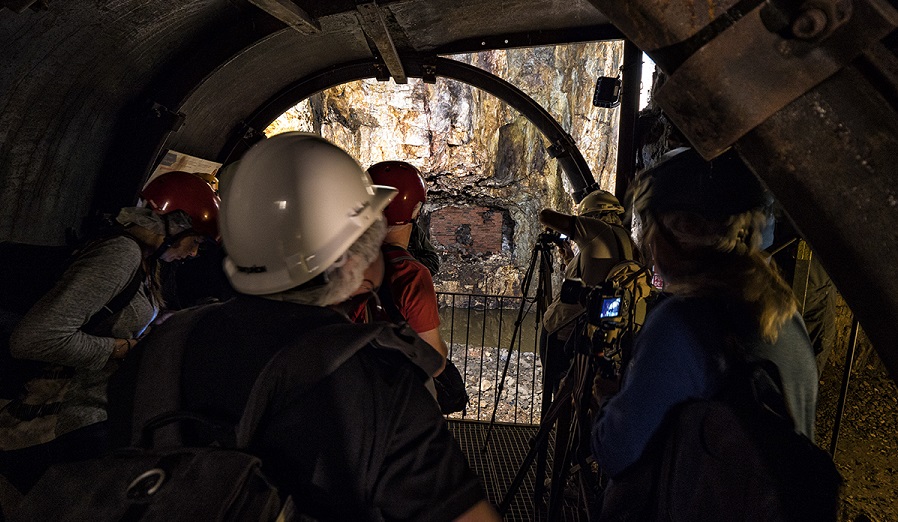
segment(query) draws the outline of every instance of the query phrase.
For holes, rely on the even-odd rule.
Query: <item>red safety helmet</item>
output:
[[[220,237],[218,224],[220,199],[209,183],[197,175],[181,171],[173,171],[159,175],[147,184],[141,192],[141,196],[146,202],[147,206],[159,214],[166,214],[177,210],[181,210],[188,214],[191,220],[192,229],[199,234],[203,235],[218,241]]]
[[[402,161],[384,161],[370,166],[367,171],[374,184],[394,187],[399,191],[396,196],[383,211],[389,226],[405,224],[413,221],[426,200],[426,190],[424,181],[418,169],[410,164]]]

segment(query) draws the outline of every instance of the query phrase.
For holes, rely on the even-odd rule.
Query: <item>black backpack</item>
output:
[[[48,363],[15,358],[10,355],[10,336],[21,319],[42,296],[50,291],[76,257],[92,247],[120,235],[131,238],[128,234],[120,233],[77,245],[48,246],[9,242],[0,242],[0,399],[14,400],[19,398],[27,381],[42,374]],[[90,334],[107,319],[122,310],[136,295],[145,276],[143,269],[139,268],[125,288],[108,302],[106,306],[94,314],[81,329]]]
[[[734,362],[731,367],[727,386],[714,399],[689,401],[672,410],[638,462],[612,481],[604,493],[600,521],[650,521],[737,520],[833,522],[837,519],[841,478],[829,454],[794,429],[794,424],[781,392],[779,373],[773,362],[763,360]]]
[[[180,382],[186,345],[195,327],[205,314],[226,303],[217,303],[183,311],[173,316],[153,334],[139,362],[132,418],[132,446],[99,459],[53,465],[11,513],[10,521],[54,520],[135,521],[265,521],[301,519],[302,503],[281,496],[276,487],[263,474],[261,461],[247,450],[273,398],[288,390],[310,390],[365,346],[408,352],[410,336],[406,332],[386,323],[356,324],[342,322],[324,325],[298,335],[292,344],[281,349],[268,362],[255,381],[237,427],[181,410]],[[197,423],[223,436],[208,446],[185,446],[181,433],[182,424]],[[308,346],[328,348],[309,351]]]

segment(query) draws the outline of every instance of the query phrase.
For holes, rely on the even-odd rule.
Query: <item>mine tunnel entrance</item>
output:
[[[429,82],[439,77],[481,74],[441,58],[430,59],[427,53],[589,40],[622,35],[599,10],[582,2],[557,3],[549,10],[541,2],[445,2],[318,3],[293,0],[313,13],[293,27],[252,6],[277,4],[253,1],[180,3],[152,2],[102,2],[88,5],[10,0],[5,7],[36,11],[12,16],[1,8],[10,65],[2,76],[6,141],[0,149],[4,161],[4,231],[7,238],[58,241],[64,229],[87,210],[107,209],[131,200],[156,160],[172,149],[229,165],[262,136],[264,127],[294,102],[328,87],[361,78],[388,79],[397,72]],[[799,98],[735,145],[790,208],[827,258],[856,309],[865,318],[883,358],[895,351],[889,318],[895,314],[891,255],[895,192],[890,170],[895,131],[894,61],[895,39],[873,46],[887,28],[874,14],[857,10],[846,39],[809,43],[828,58],[842,54],[830,79],[801,90]],[[848,404],[837,461],[847,476],[850,511],[892,519],[895,442],[895,387],[850,321],[841,321],[837,329],[839,349],[822,377],[817,441],[825,447],[837,406]],[[576,154],[586,155],[587,144],[575,135],[573,150],[551,122],[538,131],[549,138],[524,162],[499,154],[491,184],[480,183],[492,196],[467,199],[457,206],[434,206],[427,217],[446,226],[443,237],[467,257],[452,267],[506,253],[516,262],[496,264],[493,274],[508,272],[510,284],[500,285],[453,276],[443,299],[481,300],[518,293],[530,246],[519,234],[533,223],[533,206],[512,205],[501,193],[517,181],[507,174],[555,156],[565,165],[553,175],[565,194],[590,180]],[[719,51],[703,53],[713,66],[695,68],[695,87],[713,89],[744,72],[731,100],[766,99],[782,82],[771,82],[763,55],[736,52],[744,45],[757,48],[758,39],[726,40],[742,33],[717,24]],[[454,305],[444,319],[454,343],[478,343],[483,357],[488,343],[498,364],[510,337],[499,333],[509,322],[500,304]],[[677,15],[659,15],[657,23],[613,15],[614,22],[646,49],[670,50],[658,35],[675,24]],[[637,110],[626,93],[623,97],[617,173],[633,168],[629,161]],[[501,143],[512,144],[533,130],[515,121],[504,121],[497,134]],[[582,114],[539,100],[564,128]],[[687,103],[697,124],[710,123],[721,113],[701,114],[707,105]],[[484,393],[496,389],[495,368],[487,370],[475,386]],[[841,49],[856,39],[865,55],[855,60]],[[815,69],[813,60],[795,59],[786,71]],[[441,187],[446,202],[459,200],[467,191]],[[589,67],[578,64],[567,72],[574,86]],[[852,367],[857,373],[846,402],[838,384],[848,385]],[[863,341],[854,359],[844,352],[853,338]],[[546,91],[565,92],[571,82],[546,83]],[[615,14],[613,2],[590,2],[605,12]],[[458,310],[479,312],[484,307],[483,318],[465,318]],[[634,84],[626,78],[634,69],[623,67],[624,91]],[[606,187],[604,175],[591,171],[594,181]],[[559,208],[572,200],[566,197],[547,206]],[[705,41],[692,40],[698,50],[710,50]],[[477,161],[463,160],[474,171],[483,170]],[[780,37],[760,28],[754,36]],[[293,78],[305,75],[298,83],[280,91]],[[506,89],[499,81],[484,92]],[[446,178],[446,170],[435,173],[433,182]],[[624,194],[619,175],[614,192]],[[458,151],[461,138],[446,146]],[[764,97],[742,87],[759,87]],[[710,15],[723,4],[710,2]],[[515,68],[527,70],[531,64],[517,62]],[[618,71],[602,71],[613,79]]]

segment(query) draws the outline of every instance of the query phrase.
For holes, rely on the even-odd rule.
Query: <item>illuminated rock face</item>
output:
[[[535,216],[542,207],[571,210],[570,186],[559,166],[544,150],[547,144],[535,126],[506,104],[487,93],[455,81],[439,79],[435,85],[412,79],[405,85],[371,80],[351,83],[323,91],[292,109],[268,129],[269,134],[291,130],[314,131],[346,148],[364,167],[383,160],[406,160],[420,169],[428,183],[429,199],[424,209],[424,221],[442,227],[432,236],[444,263],[435,279],[439,290],[517,295],[535,238],[541,229]],[[619,109],[600,109],[590,104],[597,76],[616,76],[622,56],[621,42],[497,51],[450,57],[486,70],[512,83],[543,106],[572,136],[602,187],[613,191]]]

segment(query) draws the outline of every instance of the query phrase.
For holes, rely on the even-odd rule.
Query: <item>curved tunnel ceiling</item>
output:
[[[133,0],[79,3],[49,1],[47,11],[0,9],[0,43],[12,59],[0,72],[0,88],[4,102],[0,109],[0,162],[7,170],[0,200],[10,202],[0,210],[0,234],[13,239],[60,241],[66,227],[77,226],[77,217],[95,209],[111,209],[131,200],[159,155],[160,145],[171,132],[170,141],[199,156],[217,156],[236,124],[292,82],[333,65],[368,59],[395,65],[397,57],[467,52],[490,48],[595,40],[621,36],[602,14],[585,0],[537,2],[530,1],[410,0],[360,4],[353,2],[298,2],[295,7],[313,21],[314,27],[292,27],[277,17],[276,0],[172,0]],[[393,65],[392,76],[402,76]]]

